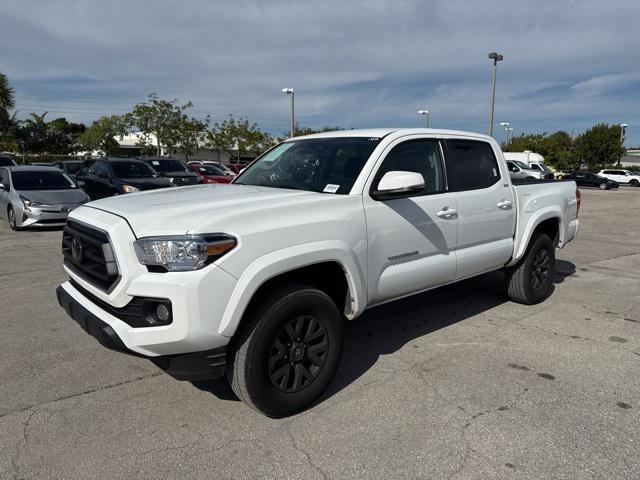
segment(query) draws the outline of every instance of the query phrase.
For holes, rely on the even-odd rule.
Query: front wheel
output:
[[[15,212],[12,206],[9,206],[7,211],[8,215],[8,222],[11,229],[15,231],[19,231],[21,228],[17,226],[17,222]]]
[[[270,417],[280,417],[292,414],[308,406],[318,398],[329,384],[336,370],[342,350],[343,336],[343,324],[341,315],[335,304],[327,294],[310,286],[295,284],[277,288],[261,298],[247,312],[247,317],[231,343],[227,359],[228,364],[227,375],[233,389],[237,396],[251,407]]]
[[[553,278],[555,270],[555,251],[551,239],[545,234],[536,234],[530,241],[524,256],[515,266],[506,269],[506,282],[508,295],[513,301],[529,305],[539,303],[543,301],[550,296],[553,290]]]
[[[602,190],[606,190],[607,188],[607,184],[605,183],[600,183],[599,185],[599,189]]]
[[[634,179],[630,181],[630,185],[634,187],[636,187],[640,186],[640,181],[636,180],[638,179]]]

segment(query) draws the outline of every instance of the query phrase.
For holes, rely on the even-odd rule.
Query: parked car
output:
[[[229,175],[228,172],[213,164],[198,164],[190,163],[189,168],[198,175],[202,176],[204,180],[203,183],[230,183],[235,178],[234,174]]]
[[[82,187],[92,199],[96,199],[145,190],[172,187],[173,183],[167,178],[163,177],[143,160],[120,157],[108,157],[95,160],[83,175],[78,174],[77,178]]]
[[[190,164],[199,165],[210,165],[214,166],[223,171],[225,176],[234,176],[238,173],[235,168],[238,165],[228,165],[217,161],[203,160],[195,160],[187,162]]]
[[[17,165],[13,158],[9,156],[4,155],[0,155],[0,167],[11,166],[17,166]]]
[[[0,167],[0,217],[7,221],[13,230],[19,230],[25,227],[39,227],[62,226],[66,223],[68,213],[90,199],[75,183],[68,175],[53,167],[21,166],[23,167]]]
[[[75,176],[81,168],[83,164],[82,160],[65,160],[61,161],[53,162],[53,166],[63,171],[73,179],[75,179]]]
[[[578,186],[589,187],[596,187],[602,190],[606,190],[619,187],[618,183],[601,176],[588,172],[578,171],[573,171],[563,179],[567,179],[575,181]]]
[[[526,164],[518,161],[511,161],[507,160],[506,162],[509,173],[512,180],[531,179],[540,180],[544,178],[544,174],[542,172],[528,168]]]
[[[145,161],[162,176],[168,178],[173,184],[177,186],[194,185],[200,183],[200,178],[196,173],[192,172],[183,160],[164,157],[141,157],[141,159]]]
[[[286,416],[310,405],[328,385],[337,368],[343,341],[343,319],[354,319],[370,307],[494,270],[505,270],[508,296],[524,305],[542,302],[552,293],[556,251],[572,240],[578,228],[579,193],[574,182],[513,185],[498,143],[491,137],[473,133],[432,130],[373,129],[331,132],[287,140],[261,156],[231,184],[208,188],[147,192],[125,198],[105,198],[73,212],[63,234],[64,267],[71,280],[57,287],[58,302],[76,322],[108,348],[149,358],[168,373],[180,379],[207,379],[226,375],[237,395],[253,408],[270,416]],[[86,245],[102,245],[99,258],[83,257],[81,253]]]
[[[619,184],[627,184],[636,187],[640,186],[640,173],[626,170],[614,169],[609,169],[605,170],[601,170],[598,174],[600,176],[616,182]]]

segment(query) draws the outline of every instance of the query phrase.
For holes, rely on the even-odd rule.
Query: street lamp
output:
[[[500,122],[500,125],[504,127],[505,133],[505,144],[507,144],[509,143],[509,139],[510,123],[508,122]],[[512,128],[511,131],[513,130]]]
[[[294,137],[295,125],[295,115],[294,110],[295,112],[294,101],[294,96],[295,96],[293,88],[283,88],[282,91],[284,94],[291,95],[291,118],[290,137],[292,138]]]
[[[501,55],[496,52],[492,52],[487,55],[489,59],[493,60],[492,88],[491,100],[490,101],[489,122],[488,135],[492,137],[493,131],[494,104],[495,102],[496,78],[497,66],[497,62],[502,61],[503,59],[503,55]]]
[[[629,125],[624,123],[619,125],[620,127],[620,146],[623,147],[624,143],[624,142],[626,127]],[[618,164],[620,167],[621,163],[621,157],[619,157]]]
[[[507,129],[507,144],[508,142],[509,144],[513,137],[513,133],[514,129],[510,127],[510,128]]]
[[[429,111],[427,110],[418,110],[417,113],[424,116],[425,117],[426,127],[427,128],[429,128]]]

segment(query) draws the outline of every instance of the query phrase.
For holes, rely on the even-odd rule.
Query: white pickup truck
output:
[[[576,236],[580,198],[574,182],[536,182],[529,185],[513,185],[499,146],[492,138],[480,134],[429,129],[372,129],[325,133],[286,140],[258,158],[230,185],[210,184],[130,194],[91,202],[72,211],[63,234],[64,267],[70,278],[57,288],[58,301],[71,317],[106,347],[147,358],[178,379],[198,380],[227,376],[236,394],[253,408],[270,416],[284,416],[309,406],[331,382],[342,351],[343,321],[356,318],[368,308],[494,270],[505,269],[507,293],[511,299],[528,305],[543,301],[553,290],[555,250],[564,246]]]

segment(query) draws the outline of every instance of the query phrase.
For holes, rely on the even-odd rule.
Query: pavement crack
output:
[[[160,371],[147,376],[137,377],[136,378],[112,384],[106,385],[76,393],[60,397],[42,402],[29,405],[19,409],[11,410],[0,415],[0,419],[17,413],[20,413],[31,410],[38,407],[48,405],[61,401],[79,397],[93,393],[102,391],[143,380],[144,380],[163,375],[164,372]]]
[[[308,465],[321,475],[324,480],[328,478],[326,474],[312,459],[309,453],[298,445],[294,435],[290,430],[291,429],[284,427],[290,437],[291,443],[294,449],[303,455],[306,458]]]

